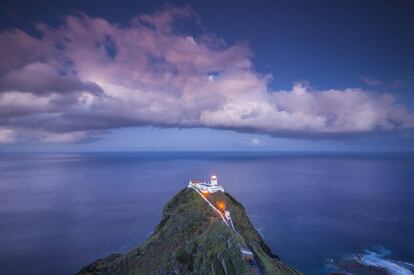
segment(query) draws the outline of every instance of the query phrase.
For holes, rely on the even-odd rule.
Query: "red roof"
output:
[[[202,181],[200,180],[189,180],[193,183],[202,183]]]

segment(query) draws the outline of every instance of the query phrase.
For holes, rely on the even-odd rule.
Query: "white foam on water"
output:
[[[392,251],[380,245],[376,245],[372,250],[366,250],[361,254],[349,254],[341,258],[344,260],[353,260],[357,261],[361,264],[368,266],[372,266],[384,269],[391,275],[414,275],[414,264],[402,261],[395,260],[389,259],[388,256],[392,254]],[[341,268],[335,265],[335,261],[332,259],[327,259],[324,266],[324,273],[330,273],[338,271],[348,274],[353,274],[347,272]]]
[[[259,227],[258,229],[257,227],[257,231],[262,238],[264,238],[264,229]]]
[[[412,266],[412,264],[386,259],[383,258],[383,255],[372,251],[367,250],[363,256],[361,257],[360,261],[366,265],[379,267],[382,268],[386,269],[390,274],[395,275],[414,275],[414,273],[410,270],[404,267],[403,265],[408,265]]]

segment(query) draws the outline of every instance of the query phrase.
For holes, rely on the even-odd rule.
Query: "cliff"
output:
[[[186,188],[174,196],[166,205],[163,211],[162,219],[148,240],[141,246],[125,254],[114,254],[98,260],[82,269],[78,274],[227,274],[300,274],[281,261],[278,256],[274,255],[250,222],[242,205],[227,193],[219,192],[207,195],[211,203],[224,202],[227,210],[230,210],[234,226],[240,234],[242,238],[224,223],[220,217],[195,190]],[[240,248],[246,248],[255,254],[253,258],[245,258],[241,253]]]

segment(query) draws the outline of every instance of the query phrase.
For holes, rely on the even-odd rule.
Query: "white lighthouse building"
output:
[[[218,185],[218,183],[217,176],[213,175],[210,180],[209,182],[205,182],[197,180],[190,180],[188,187],[196,188],[197,189],[201,192],[206,193],[214,193],[220,191],[224,192],[224,188],[220,185]]]
[[[210,183],[213,187],[213,185],[216,186],[218,185],[217,176],[216,175],[212,175],[210,181]]]

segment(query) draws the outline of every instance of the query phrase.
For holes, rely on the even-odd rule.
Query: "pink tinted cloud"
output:
[[[383,84],[384,82],[381,80],[379,80],[373,77],[369,76],[363,76],[359,78],[361,79],[361,81],[368,86],[379,86]]]
[[[206,127],[280,135],[323,136],[357,134],[378,131],[392,131],[414,127],[414,117],[390,95],[373,93],[361,89],[329,90],[319,91],[302,84],[296,84],[288,91],[272,91],[268,87],[271,76],[257,73],[253,65],[251,52],[245,44],[226,45],[223,40],[205,32],[196,13],[189,8],[168,7],[152,15],[141,15],[134,18],[125,26],[109,22],[101,18],[93,18],[83,14],[66,16],[62,25],[55,27],[44,25],[37,26],[42,34],[41,38],[35,38],[19,30],[0,32],[0,55],[7,57],[0,60],[0,129],[14,129],[3,133],[3,140],[19,139],[19,135],[27,135],[40,142],[76,142],[104,130],[121,127],[153,125],[163,127]],[[196,36],[181,33],[175,28],[177,20],[184,20],[193,24],[202,33]]]

